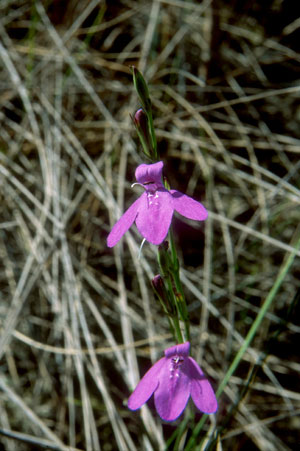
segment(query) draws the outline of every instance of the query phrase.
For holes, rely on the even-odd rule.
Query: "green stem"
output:
[[[172,274],[177,292],[180,293],[180,301],[175,295],[175,301],[180,314],[180,319],[183,321],[185,329],[186,339],[188,342],[190,338],[188,311],[187,307],[184,293],[183,288],[181,283],[179,271],[180,269],[178,261],[177,253],[174,241],[172,230],[170,228],[169,233],[169,240],[171,252],[172,260],[172,270],[173,268]]]
[[[173,319],[173,324],[176,334],[177,340],[179,344],[184,342],[183,336],[181,331],[180,326],[179,320],[177,316],[175,316],[171,319]]]
[[[147,116],[149,125],[149,130],[151,138],[152,147],[154,152],[154,157],[155,161],[158,161],[159,158],[157,148],[157,142],[154,127],[152,113],[151,109],[147,110],[149,111],[146,111]]]
[[[177,334],[174,327],[173,322],[170,317],[170,313],[169,313],[168,309],[165,304],[164,301],[156,290],[154,288],[154,290],[161,305],[163,310],[167,317],[169,323],[170,329],[172,333],[176,338]]]
[[[172,317],[171,315],[174,331],[175,329],[175,335],[178,341],[178,343],[184,343],[184,341],[180,327],[179,317],[180,315],[176,300],[176,297],[174,293],[171,277],[167,275],[165,275],[165,280],[166,280],[169,297],[170,303],[173,306],[172,311]]]
[[[190,413],[188,413],[181,421],[178,427],[173,433],[169,439],[167,440],[166,445],[165,451],[172,451],[176,450],[177,451],[179,449],[179,445],[183,434],[185,431],[188,424],[192,419]]]

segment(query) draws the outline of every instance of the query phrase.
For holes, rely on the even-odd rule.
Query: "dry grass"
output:
[[[299,230],[300,208],[299,60],[299,21],[288,1],[257,2],[208,0],[202,2],[174,0],[133,1],[42,1],[5,0],[0,3],[0,218],[0,334],[0,449],[12,451],[39,449],[121,450],[162,449],[177,425],[164,425],[148,406],[135,414],[126,409],[126,399],[141,375],[171,342],[167,324],[151,292],[150,279],[157,272],[155,247],[145,245],[141,259],[137,260],[140,238],[133,229],[113,251],[106,247],[106,237],[111,226],[137,194],[130,187],[136,166],[143,160],[129,116],[138,106],[129,67],[136,64],[149,81],[159,146],[171,186],[203,201],[211,214],[203,227],[176,219],[174,224],[182,265],[182,278],[190,308],[194,355],[217,388],[286,258],[291,253]],[[298,257],[259,332],[220,400],[219,412],[208,425],[211,435],[219,428],[217,450],[294,450],[300,441],[299,341],[299,261]],[[270,339],[295,300],[295,310],[274,344]],[[236,410],[232,410],[253,367],[257,373]],[[3,436],[6,430],[19,435],[17,440]]]

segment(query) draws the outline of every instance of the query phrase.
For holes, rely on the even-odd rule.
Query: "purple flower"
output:
[[[139,165],[135,172],[135,176],[138,183],[144,187],[145,191],[128,209],[113,227],[107,239],[107,243],[108,247],[112,247],[116,244],[135,221],[140,234],[148,241],[153,244],[158,245],[162,243],[168,232],[171,222],[174,210],[187,218],[200,221],[207,219],[207,212],[203,205],[190,197],[175,190],[168,191],[164,186],[162,182],[162,176],[163,162],[161,161],[150,165],[144,164]]]
[[[218,406],[214,392],[209,382],[196,362],[193,358],[189,356],[190,342],[184,342],[186,343],[173,346],[165,350],[165,356],[153,365],[143,377],[129,398],[128,403],[129,409],[134,410],[139,408],[148,401],[154,392],[154,401],[156,409],[160,417],[166,421],[174,421],[181,415],[186,406],[190,396],[192,397],[194,403],[199,410],[208,414],[215,413]]]

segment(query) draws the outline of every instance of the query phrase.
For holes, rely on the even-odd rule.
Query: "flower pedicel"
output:
[[[193,358],[189,356],[190,343],[186,342],[171,347],[165,350],[165,356],[153,365],[141,380],[134,391],[129,398],[128,403],[129,409],[134,410],[139,409],[143,404],[147,402],[153,393],[155,406],[158,413],[161,418],[166,421],[174,421],[181,415],[187,404],[190,397],[191,396],[194,403],[199,410],[204,413],[209,414],[215,413],[218,407],[217,401],[213,389],[201,369]]]
[[[194,220],[202,221],[207,218],[207,212],[204,206],[190,197],[175,190],[167,190],[162,183],[162,177],[163,161],[152,164],[142,164],[138,166],[135,172],[137,183],[144,187],[145,191],[127,210],[117,222],[112,229],[107,239],[107,244],[109,248],[115,246],[120,239],[135,221],[140,234],[148,241],[153,244],[158,245],[162,243],[166,237],[170,226],[174,210],[187,218]]]

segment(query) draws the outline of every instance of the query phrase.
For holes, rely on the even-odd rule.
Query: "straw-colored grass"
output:
[[[299,20],[286,2],[247,2],[159,0],[141,2],[134,0],[48,1],[7,0],[0,2],[0,316],[0,448],[10,451],[39,449],[120,450],[162,450],[180,422],[164,425],[150,406],[133,413],[126,408],[127,397],[145,371],[173,341],[159,305],[151,290],[150,279],[158,272],[155,247],[146,243],[138,260],[141,238],[134,227],[113,250],[106,248],[106,237],[112,225],[139,193],[132,188],[135,167],[144,161],[130,117],[140,105],[133,87],[130,65],[140,68],[149,84],[158,144],[171,186],[203,202],[210,213],[205,225],[174,219],[174,232],[182,267],[181,276],[190,310],[192,353],[217,389],[284,263],[293,250],[299,233],[300,209],[299,59],[298,49]],[[219,400],[219,412],[206,423],[198,442],[208,430],[207,440],[218,439],[212,446],[219,450],[295,450],[300,441],[299,346],[299,252],[250,347]],[[189,425],[176,449],[182,449],[194,425]],[[236,408],[232,410],[247,383],[247,389]],[[254,367],[255,378],[247,380]]]

